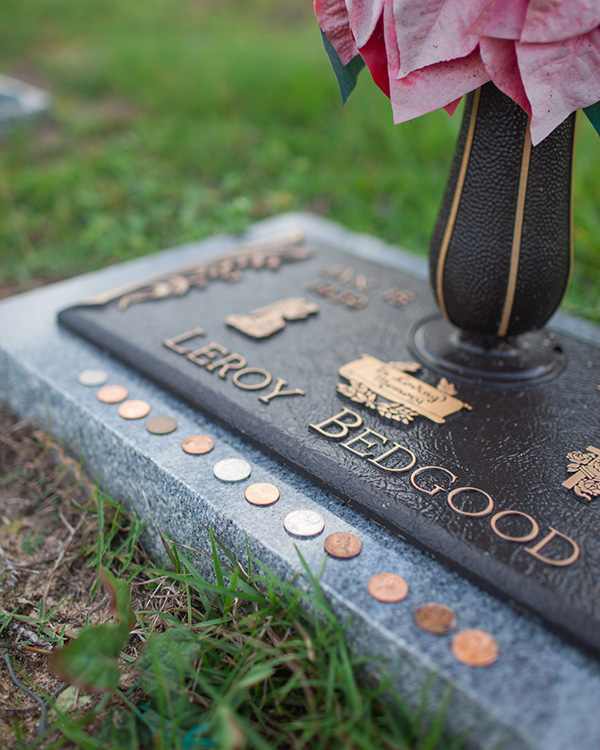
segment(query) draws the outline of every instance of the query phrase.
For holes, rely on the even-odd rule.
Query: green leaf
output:
[[[111,605],[110,609],[111,613],[117,617],[120,623],[126,626],[126,630],[125,637],[135,622],[135,614],[131,602],[129,585],[126,581],[118,579],[106,568],[100,568],[100,577],[104,588],[111,598]]]
[[[143,691],[152,698],[156,700],[159,690],[171,692],[180,690],[183,679],[190,671],[199,655],[201,649],[198,636],[191,631],[181,627],[168,628],[162,633],[149,637],[136,663],[136,669],[141,678],[141,683]]]
[[[126,642],[128,633],[124,631],[122,624],[104,624],[84,628],[79,636],[64,648],[50,655],[48,661],[50,669],[64,681],[82,688],[95,691],[116,690],[119,684],[120,672],[117,658]]]
[[[343,104],[345,104],[350,95],[355,88],[358,75],[365,65],[364,61],[360,55],[355,56],[346,66],[344,66],[336,51],[323,32],[321,32],[323,44],[337,79]]]
[[[598,133],[600,135],[600,101],[595,104],[587,107],[583,110]]]
[[[240,690],[248,688],[260,683],[270,678],[275,673],[275,669],[271,666],[267,664],[258,664],[251,669],[236,685],[236,688],[240,689]]]

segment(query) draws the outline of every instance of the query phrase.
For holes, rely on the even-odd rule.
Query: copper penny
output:
[[[177,421],[173,418],[166,415],[159,415],[149,419],[146,423],[146,428],[150,433],[160,435],[169,434],[176,430],[178,425]]]
[[[268,483],[255,483],[249,486],[248,486],[245,492],[245,497],[247,501],[254,505],[261,506],[268,506],[277,502],[280,496],[280,491],[275,485]]]
[[[200,455],[205,454],[213,450],[214,446],[214,442],[213,439],[205,435],[194,435],[185,439],[182,443],[182,449],[187,453],[191,455]]]
[[[101,402],[110,404],[119,403],[128,398],[128,390],[122,386],[116,385],[108,385],[108,386],[101,387],[97,393],[97,397]]]
[[[140,400],[128,400],[120,404],[118,411],[119,415],[125,419],[133,420],[145,417],[150,411],[150,406],[146,401]]]
[[[488,633],[482,630],[476,629],[468,629],[459,632],[452,638],[452,651],[456,659],[464,665],[475,667],[483,667],[491,665],[496,662],[499,655],[499,646],[493,637]]]
[[[418,627],[424,631],[436,635],[446,635],[455,630],[457,623],[457,619],[453,610],[445,605],[432,603],[430,604],[425,604],[417,608],[414,613],[414,620]]]
[[[368,591],[374,598],[381,602],[386,602],[390,603],[402,601],[408,594],[409,588],[407,582],[401,577],[395,574],[386,572],[373,575],[368,583]]]
[[[353,534],[342,532],[338,532],[328,535],[324,542],[324,549],[330,556],[345,559],[356,557],[361,552],[362,544],[360,540]]]

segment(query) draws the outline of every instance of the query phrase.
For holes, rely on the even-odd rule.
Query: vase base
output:
[[[437,314],[420,322],[412,331],[411,344],[418,356],[427,366],[465,382],[504,388],[533,386],[553,379],[564,370],[566,358],[557,336],[543,329],[504,340],[493,337],[472,335],[458,329]]]

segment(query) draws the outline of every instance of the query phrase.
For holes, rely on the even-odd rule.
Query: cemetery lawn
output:
[[[411,712],[373,673],[372,665],[352,655],[345,638],[344,628],[333,616],[314,576],[311,595],[280,580],[251,561],[236,561],[213,539],[213,556],[206,556],[214,577],[208,580],[188,561],[188,551],[165,540],[164,565],[151,563],[143,550],[142,525],[82,475],[81,468],[49,435],[14,420],[0,407],[0,558],[2,597],[0,612],[0,652],[5,663],[0,670],[0,747],[27,750],[69,748],[92,750],[193,750],[212,747],[221,750],[285,748],[291,750],[458,749],[462,741],[449,742],[442,734],[443,710],[425,727],[422,712]],[[66,642],[81,643],[89,639],[78,655],[48,658]],[[116,608],[98,581],[112,575]]]
[[[424,255],[444,187],[461,116],[438,112],[400,126],[393,126],[389,102],[363,71],[357,89],[343,110],[309,0],[231,0],[221,3],[193,0],[38,0],[33,9],[21,0],[3,0],[0,34],[0,70],[50,90],[55,102],[48,121],[10,135],[0,151],[0,284],[26,286],[79,273],[221,232],[238,232],[260,218],[296,208],[315,211],[348,226]],[[575,271],[564,309],[600,321],[600,243],[597,186],[600,141],[584,115],[579,115],[575,176]]]

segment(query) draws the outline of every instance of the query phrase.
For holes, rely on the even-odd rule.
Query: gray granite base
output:
[[[178,542],[202,550],[209,550],[208,526],[243,561],[247,544],[251,554],[285,580],[301,571],[298,550],[315,573],[323,561],[323,537],[335,531],[351,531],[363,540],[362,555],[351,560],[327,559],[321,581],[334,610],[343,621],[350,620],[349,638],[356,651],[378,658],[409,705],[417,706],[424,688],[434,678],[428,701],[432,712],[449,699],[446,727],[452,733],[468,732],[467,748],[527,748],[595,750],[600,746],[600,662],[590,655],[468,581],[408,543],[373,524],[337,500],[151,384],[108,355],[56,326],[56,312],[93,294],[127,282],[231,249],[237,243],[300,227],[309,239],[344,247],[357,254],[424,278],[427,262],[366,236],[353,234],[325,220],[308,214],[290,214],[257,224],[241,238],[221,236],[106,269],[5,300],[0,305],[0,396],[18,416],[30,418],[64,441],[90,472],[115,498],[130,502],[142,518],[148,518],[148,507],[156,524]],[[444,602],[457,612],[460,628],[480,627],[492,633],[500,645],[500,659],[493,666],[478,669],[460,665],[451,654],[449,637],[435,637],[417,629],[411,615],[419,603]],[[176,432],[165,436],[149,435],[141,422],[122,420],[116,409],[96,400],[96,389],[79,385],[78,374],[89,367],[107,370],[111,382],[126,385],[131,397],[151,402],[154,414],[173,414],[180,425]],[[370,597],[365,585],[372,574],[390,570],[404,577],[411,587],[407,599],[397,604],[381,604]],[[325,519],[325,532],[315,539],[294,539],[283,530],[283,517],[300,507],[318,510]],[[213,464],[226,457],[242,457],[253,466],[250,481],[227,485],[213,477]],[[244,489],[251,481],[277,484],[282,498],[274,506],[257,508],[244,501]],[[558,314],[552,325],[585,340],[600,343],[597,327]],[[190,456],[181,451],[181,439],[200,432],[214,437],[215,449],[205,456]],[[153,525],[149,523],[150,545],[162,552]]]
[[[0,74],[0,134],[5,132],[9,127],[22,120],[26,120],[46,113],[50,106],[50,95],[44,91],[27,83]]]

